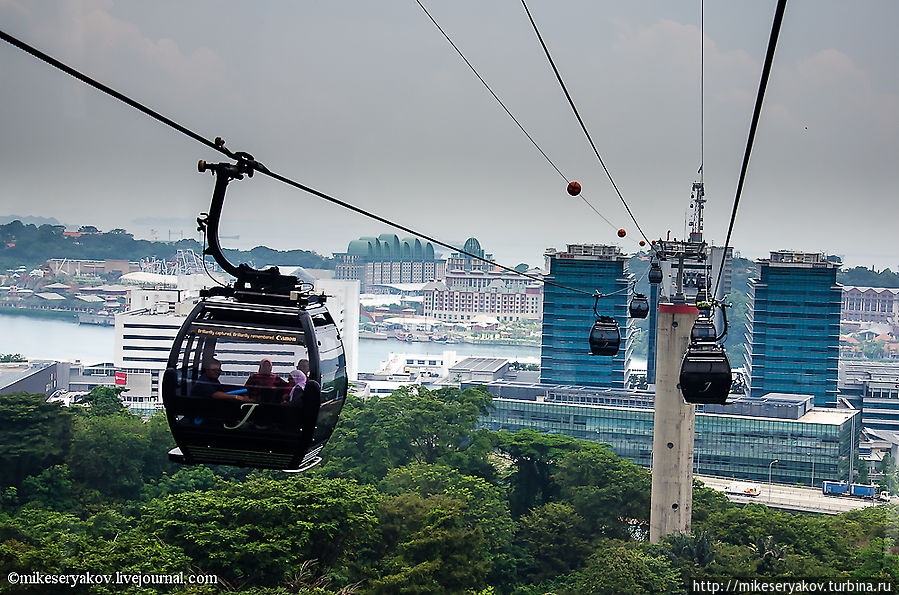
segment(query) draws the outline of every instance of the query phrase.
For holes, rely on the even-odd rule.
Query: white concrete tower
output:
[[[689,343],[692,326],[698,315],[697,307],[691,305],[659,303],[653,439],[652,478],[650,522],[650,543],[658,543],[663,536],[674,533],[689,533],[691,529],[693,460],[695,425],[695,406],[684,401],[678,386],[681,363]]]

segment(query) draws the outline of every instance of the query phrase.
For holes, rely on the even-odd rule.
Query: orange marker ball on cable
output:
[[[640,246],[642,247],[646,245],[646,242],[644,240],[640,240],[639,243]]]
[[[623,238],[624,237],[626,236],[626,230],[622,228],[623,229],[619,229],[617,233],[619,237]]]
[[[581,190],[581,186],[577,181],[573,181],[568,184],[567,191],[571,196],[576,196],[580,194]]]

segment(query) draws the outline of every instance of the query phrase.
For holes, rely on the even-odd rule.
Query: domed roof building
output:
[[[407,283],[425,283],[443,278],[446,270],[446,261],[438,257],[432,244],[413,237],[401,239],[395,234],[384,233],[376,237],[363,237],[349,242],[346,253],[334,253],[337,264],[335,274],[335,279],[360,280],[362,293],[367,293],[373,286],[386,284]]]

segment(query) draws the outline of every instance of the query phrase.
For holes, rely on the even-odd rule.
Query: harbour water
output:
[[[114,354],[114,328],[91,325],[78,325],[74,318],[70,321],[50,318],[37,318],[29,316],[2,314],[0,318],[0,354],[18,353],[31,359],[81,360],[86,363],[113,362]],[[405,342],[394,339],[380,340],[360,339],[357,369],[361,372],[375,372],[391,353],[442,356],[444,351],[454,351],[460,356],[500,357],[530,363],[538,363],[541,349],[536,346],[487,345],[477,344],[447,344],[432,342]]]

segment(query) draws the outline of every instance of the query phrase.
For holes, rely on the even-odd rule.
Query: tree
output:
[[[523,430],[513,433],[502,430],[494,435],[496,450],[511,462],[512,470],[507,479],[510,485],[510,506],[513,516],[520,516],[532,508],[554,500],[558,494],[559,488],[552,476],[556,470],[558,462],[569,453],[591,444],[562,435],[538,433],[532,430]]]
[[[893,554],[895,539],[887,537],[876,537],[865,547],[856,553],[855,567],[852,573],[857,578],[882,578],[894,580],[899,577],[899,556]]]
[[[306,560],[317,560],[322,568],[336,567],[344,572],[374,547],[379,497],[373,488],[345,480],[327,480],[306,475],[279,480],[255,476],[243,482],[223,482],[212,490],[172,495],[150,502],[143,512],[140,525],[146,533],[181,549],[204,571],[217,574],[234,588],[277,585],[289,580]]]
[[[147,482],[157,481],[166,473],[179,469],[176,465],[168,461],[167,452],[173,443],[163,415],[158,415],[145,422],[140,417],[115,409],[111,402],[106,414],[96,413],[79,418],[76,422],[72,440],[72,450],[68,460],[68,465],[72,472],[72,477],[81,487],[88,501],[92,498],[98,501],[102,498],[131,499],[138,497]]]
[[[512,551],[512,538],[514,526],[503,490],[479,477],[469,476],[447,466],[420,464],[416,463],[390,472],[380,486],[382,491],[391,498],[399,498],[404,495],[414,494],[425,500],[434,496],[446,496],[458,502],[456,523],[461,531],[474,531],[479,537],[480,548],[475,542],[466,545],[465,552],[470,564],[477,568],[485,567],[492,583],[507,583],[515,567]]]
[[[444,494],[435,494],[425,497],[412,493],[404,493],[398,496],[385,499],[379,510],[379,516],[384,546],[390,554],[382,562],[383,571],[370,585],[372,593],[391,595],[395,593],[457,593],[484,587],[484,580],[490,568],[490,562],[481,553],[485,548],[485,536],[483,530],[475,524],[466,522],[463,512],[465,504],[460,500]]]
[[[710,534],[704,531],[689,535],[679,533],[667,536],[664,540],[663,550],[667,552],[670,558],[693,570],[708,567],[715,559],[714,541]]]
[[[758,537],[750,546],[757,560],[756,565],[757,572],[764,575],[775,574],[780,570],[780,562],[786,557],[787,549],[784,545],[777,543],[771,535],[762,537]]]
[[[492,402],[490,395],[483,390],[471,388],[461,391],[457,388],[445,388],[435,391],[419,386],[401,387],[389,396],[364,400],[352,396],[348,397],[340,423],[330,441],[327,461],[320,472],[328,476],[351,476],[366,482],[374,482],[384,477],[390,470],[414,462],[433,464],[450,460],[492,472],[486,463],[487,441],[482,437],[474,442],[472,434],[480,416],[486,413]]]
[[[93,388],[87,396],[85,400],[90,407],[89,414],[93,416],[126,415],[131,415],[127,408],[123,405],[120,395],[127,390],[123,387],[108,387],[98,386]]]
[[[624,593],[636,595],[655,593],[685,593],[685,588],[679,575],[662,556],[648,553],[632,544],[626,544],[614,540],[610,540],[602,543],[588,559],[583,569],[577,573],[578,578],[572,592],[581,595],[616,595]]]
[[[585,532],[592,540],[602,537],[612,537],[624,540],[631,537],[636,527],[648,528],[649,518],[651,477],[648,471],[616,455],[607,448],[598,446],[567,454],[559,463],[558,469],[553,476],[560,488],[560,499],[570,503],[578,514],[586,521]]]
[[[68,465],[72,472],[72,477],[84,490],[98,494],[93,499],[97,501],[101,500],[101,496],[116,499],[136,498],[143,486],[143,463],[141,453],[143,449],[143,422],[136,416],[111,414],[83,417],[76,421]]]
[[[90,572],[94,574],[121,572],[125,574],[143,573],[164,574],[190,571],[190,560],[179,549],[143,532],[137,527],[134,519],[108,510],[82,520],[73,515],[27,506],[13,516],[0,516],[0,570],[4,577],[11,571],[22,573],[40,572],[50,574],[66,573],[75,574]],[[22,592],[48,593],[48,587],[38,585],[31,591],[24,588]],[[88,590],[76,590],[66,587],[64,591],[83,592]],[[120,592],[99,590],[90,592]]]
[[[78,505],[75,495],[74,485],[72,480],[70,471],[67,465],[56,465],[42,471],[39,475],[28,477],[23,481],[21,490],[22,502],[59,511],[73,511]]]
[[[589,540],[583,534],[585,522],[569,503],[550,502],[535,508],[519,519],[519,529],[517,540],[527,559],[529,568],[526,574],[534,581],[543,581],[571,571],[582,564],[589,552]]]
[[[47,403],[45,396],[23,393],[14,393],[0,398],[0,486],[19,486],[25,477],[38,474],[47,467],[64,462],[65,458],[69,451],[72,431],[72,417],[70,412],[56,403]]]
[[[899,481],[897,481],[896,464],[891,454],[886,452],[879,465],[878,469],[882,476],[879,482],[880,488],[894,494],[899,493]]]

